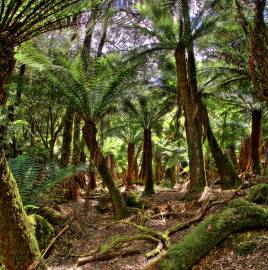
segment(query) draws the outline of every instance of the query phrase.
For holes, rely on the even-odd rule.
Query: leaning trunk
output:
[[[39,255],[38,245],[30,226],[29,222],[27,220],[27,216],[23,207],[16,182],[13,177],[8,165],[3,149],[1,147],[0,152],[0,267],[2,264],[9,270],[24,270],[28,268]]]
[[[61,158],[60,162],[61,166],[66,166],[68,165],[70,161],[71,149],[72,138],[73,128],[74,113],[72,110],[68,109],[67,110],[65,116],[64,122],[63,139],[61,151]]]
[[[206,135],[209,143],[210,149],[212,154],[219,174],[221,179],[223,189],[224,188],[229,188],[233,187],[240,182],[240,181],[232,164],[225,154],[222,151],[211,128],[207,110],[205,104],[203,104],[203,109],[202,113],[203,117],[203,124],[205,132]]]
[[[176,66],[178,87],[180,96],[183,104],[186,122],[186,133],[188,149],[189,164],[190,178],[190,192],[193,192],[202,190],[206,184],[203,156],[202,147],[202,131],[200,127],[200,120],[199,122],[200,111],[198,102],[191,93],[190,90],[187,77],[185,49],[183,44],[178,44],[178,45],[175,51]]]
[[[252,166],[252,170],[254,174],[261,174],[261,132],[262,112],[259,110],[253,110],[252,113],[252,123],[251,142],[251,152]]]
[[[83,134],[85,142],[89,150],[95,166],[97,167],[100,174],[102,178],[104,184],[108,189],[111,196],[115,212],[115,218],[120,219],[128,216],[129,212],[125,201],[121,193],[116,185],[113,180],[111,174],[108,169],[104,158],[99,148],[97,140],[97,129],[94,123],[89,121],[84,124],[83,130]]]
[[[155,193],[154,188],[153,176],[152,169],[152,147],[151,132],[150,128],[148,129],[145,128],[144,131],[143,153],[142,166],[142,173],[143,171],[142,179],[146,180],[145,181],[145,188],[143,192],[143,194],[148,195],[153,194]]]
[[[128,146],[128,167],[126,181],[126,185],[131,185],[133,184],[135,169],[135,145],[133,143],[129,143]]]

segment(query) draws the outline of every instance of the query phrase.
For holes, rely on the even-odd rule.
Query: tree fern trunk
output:
[[[39,255],[38,245],[27,219],[18,190],[17,185],[8,166],[3,149],[0,149],[0,265],[3,264],[9,270],[24,270],[33,263],[33,261],[37,259]]]
[[[212,154],[219,174],[221,179],[223,189],[224,188],[229,188],[233,187],[239,183],[240,183],[240,181],[233,165],[229,159],[227,157],[222,151],[211,128],[207,110],[205,105],[203,104],[203,108],[202,112],[203,118],[203,124],[205,132],[206,133],[210,148]]]
[[[182,44],[178,44],[178,45],[175,51],[176,68],[179,94],[182,100],[183,104],[186,121],[186,133],[188,149],[189,164],[190,178],[190,192],[193,192],[202,190],[206,184],[203,156],[202,147],[202,143],[201,139],[202,135],[201,131],[199,127],[199,121],[198,117],[199,111],[199,106],[192,96],[190,90],[187,75],[185,49]]]
[[[252,169],[253,173],[261,175],[261,147],[262,119],[262,112],[259,110],[253,110],[252,113],[252,123],[251,142],[251,151],[252,165]]]
[[[60,163],[62,166],[66,166],[68,165],[70,161],[71,149],[72,135],[73,131],[73,127],[74,113],[72,110],[68,109],[67,110],[65,116],[64,123],[63,138],[61,152],[61,158]]]
[[[126,182],[127,185],[131,185],[133,184],[135,169],[135,145],[133,143],[129,143],[128,146],[128,169],[127,173]]]
[[[10,37],[8,32],[1,32],[0,35],[0,105],[4,105],[6,103],[7,97],[7,93],[5,89],[5,84],[10,80],[13,70],[15,66],[14,49],[14,48],[11,43]]]
[[[73,147],[72,160],[72,164],[75,165],[79,164],[80,160],[81,149],[80,146],[81,143],[80,138],[80,130],[81,122],[81,118],[76,112],[74,119],[74,124],[73,141]]]
[[[145,188],[143,192],[143,194],[148,195],[153,194],[155,193],[154,188],[153,176],[152,169],[152,147],[151,130],[149,127],[148,129],[144,129],[144,135],[143,154],[143,162],[142,160],[143,171],[144,175],[143,175],[145,182]]]
[[[108,169],[107,165],[103,156],[99,148],[97,138],[97,129],[94,122],[89,121],[84,124],[83,130],[83,134],[85,142],[90,152],[92,158],[96,167],[97,167],[100,174],[102,178],[104,184],[108,189],[112,199],[113,204],[115,211],[115,219],[121,219],[127,217],[129,213],[126,203],[121,193],[112,178],[111,174]]]

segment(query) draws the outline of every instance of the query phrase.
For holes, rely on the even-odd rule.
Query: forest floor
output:
[[[62,212],[68,215],[72,221],[69,227],[57,241],[52,249],[49,253],[46,261],[49,266],[49,270],[120,270],[137,270],[141,269],[149,262],[144,255],[155,247],[155,244],[145,241],[134,241],[126,244],[123,247],[138,249],[142,252],[139,254],[126,257],[116,257],[112,259],[103,261],[94,261],[80,267],[75,266],[79,255],[89,253],[96,248],[111,236],[120,235],[132,236],[136,231],[127,225],[121,224],[115,224],[111,225],[113,221],[113,213],[111,209],[105,213],[98,212],[94,206],[97,201],[91,201],[92,206],[86,216],[84,212],[84,199],[77,202],[69,202],[61,205]],[[195,266],[194,265],[193,270],[248,270],[252,269],[261,270],[268,270],[268,231],[254,231],[233,235],[216,247]],[[178,213],[175,216],[167,218],[160,214],[157,218],[148,220],[146,225],[157,230],[163,230],[179,222],[187,220],[197,215],[199,206],[180,201],[184,193],[182,191],[180,186],[174,189],[161,189],[154,195],[145,198],[152,204],[148,211],[152,215],[159,214],[159,210],[166,212],[169,207],[172,212]],[[172,242],[179,241],[191,228],[172,234]],[[208,214],[217,211],[218,207],[210,210]]]

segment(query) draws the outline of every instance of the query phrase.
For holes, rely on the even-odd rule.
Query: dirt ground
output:
[[[125,257],[117,257],[109,260],[92,262],[80,267],[75,267],[79,255],[89,253],[111,236],[120,235],[132,236],[136,231],[127,225],[117,224],[110,225],[113,221],[113,210],[103,213],[98,212],[94,206],[97,201],[91,201],[92,206],[86,217],[84,211],[84,200],[77,202],[70,202],[60,205],[64,212],[70,216],[71,220],[70,226],[57,241],[46,259],[48,265],[50,270],[136,270],[142,269],[149,261],[145,258],[145,254],[154,248],[156,244],[145,241],[135,241],[125,244],[124,248],[136,248],[140,250],[141,254]],[[193,270],[249,270],[253,269],[260,270],[268,270],[268,231],[256,231],[255,233],[248,232],[230,237],[225,241],[216,247],[193,268]],[[146,225],[156,229],[162,230],[182,221],[189,219],[197,214],[198,208],[188,203],[182,203],[180,200],[183,194],[180,188],[175,189],[167,189],[159,191],[154,195],[146,198],[152,205],[151,210],[155,205],[159,209],[166,209],[167,205],[172,205],[172,211],[179,213],[174,217],[167,218],[161,215],[156,219],[150,220]],[[172,242],[178,241],[192,228],[176,233],[172,237]]]

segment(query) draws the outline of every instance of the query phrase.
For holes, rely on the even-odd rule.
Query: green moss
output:
[[[191,233],[187,234],[180,242],[172,246],[168,251],[164,260],[159,262],[161,269],[170,270],[185,270],[189,269],[200,259],[209,252],[212,248],[230,235],[241,230],[259,228],[268,226],[268,210],[258,205],[250,203],[244,200],[233,200],[228,206],[227,208],[216,214],[211,215],[206,218],[193,229]]]
[[[260,204],[268,204],[268,184],[259,184],[250,188],[250,191],[248,197],[247,195],[247,199],[248,201]]]
[[[131,207],[142,208],[144,204],[144,200],[142,199],[140,194],[139,193],[135,193],[131,192],[133,193],[128,193],[126,197],[126,202],[128,207]]]
[[[33,215],[28,216],[29,221],[35,234],[36,239],[37,239],[40,250],[42,250],[46,248],[50,242],[50,241],[54,235],[54,230],[50,223],[48,223],[42,216],[35,214],[31,214]]]

